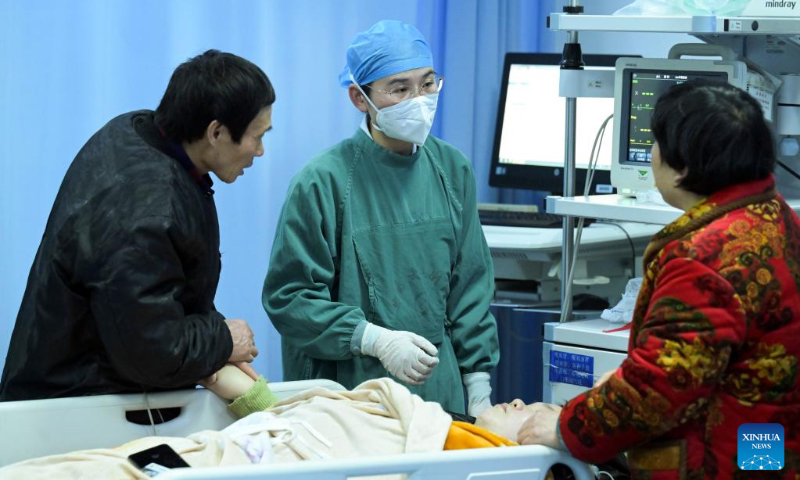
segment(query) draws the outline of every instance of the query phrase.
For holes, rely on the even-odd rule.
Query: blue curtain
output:
[[[0,137],[2,141],[2,186],[0,193],[0,362],[4,361],[27,276],[61,180],[69,164],[86,140],[110,119],[125,111],[156,107],[173,69],[181,62],[210,48],[237,53],[262,67],[274,83],[278,95],[273,114],[274,129],[265,139],[266,154],[232,186],[216,184],[224,266],[216,305],[228,318],[244,318],[253,326],[261,353],[254,365],[270,379],[281,380],[280,340],[267,318],[260,301],[262,283],[267,267],[274,229],[290,178],[317,152],[352,134],[361,118],[335,80],[344,63],[344,51],[355,34],[381,19],[394,18],[417,25],[434,49],[436,67],[447,77],[433,133],[464,151],[475,163],[480,201],[512,200],[516,196],[489,188],[487,181],[503,56],[506,51],[552,50],[555,43],[543,24],[552,7],[548,2],[457,0],[400,0],[392,2],[369,0],[113,0],[0,0]]]
[[[491,188],[488,184],[494,132],[504,57],[506,52],[545,52],[555,47],[554,34],[548,31],[545,24],[547,15],[552,12],[550,2],[512,1],[467,1],[451,0],[437,5],[442,14],[425,16],[435,23],[428,37],[437,39],[438,50],[436,58],[440,59],[446,80],[443,95],[443,107],[437,118],[438,125],[437,135],[453,143],[473,161],[478,187],[479,202],[495,202],[541,204],[544,193]]]

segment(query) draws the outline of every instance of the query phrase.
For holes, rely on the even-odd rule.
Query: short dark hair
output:
[[[230,53],[210,50],[192,58],[178,66],[172,75],[164,95],[156,111],[156,124],[173,140],[190,142],[202,138],[207,127],[213,120],[217,120],[229,129],[233,142],[239,143],[250,122],[257,116],[260,110],[273,104],[276,98],[273,87],[267,76],[259,67],[247,60]]]
[[[776,160],[772,136],[759,103],[746,92],[727,83],[705,80],[696,80],[673,87],[658,99],[651,122],[651,128],[659,147],[662,161],[678,172],[687,169],[687,175],[678,185],[685,190],[706,196],[732,185],[765,178],[772,173]]]

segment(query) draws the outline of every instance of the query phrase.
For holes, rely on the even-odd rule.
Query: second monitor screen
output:
[[[499,163],[503,164],[564,167],[565,112],[565,99],[559,96],[559,81],[560,69],[558,65],[532,65],[512,64],[509,74],[503,126],[499,152]],[[587,168],[596,134],[603,122],[614,110],[614,98],[581,98],[577,100],[576,143],[576,168]],[[600,152],[597,167],[601,170],[610,170],[612,155],[613,123],[609,121]]]

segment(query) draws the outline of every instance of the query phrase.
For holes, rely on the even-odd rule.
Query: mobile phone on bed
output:
[[[154,477],[161,473],[168,471],[174,468],[185,468],[190,467],[168,444],[162,444],[133,454],[128,457],[130,461],[136,465],[141,470],[150,477]]]

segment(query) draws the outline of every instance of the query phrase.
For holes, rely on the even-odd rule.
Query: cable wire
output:
[[[152,433],[153,431],[153,436],[157,436],[157,434],[154,420],[149,402],[149,397],[147,392],[145,390],[144,395],[144,397],[147,411],[149,419],[151,423]]]
[[[800,179],[800,174],[793,170],[785,164],[779,160],[776,160],[777,164],[783,168],[793,176],[798,179]]]
[[[631,264],[631,274],[628,279],[630,279],[636,276],[636,271],[635,273],[636,265],[636,257],[635,246],[633,242],[631,237],[624,227],[622,227],[619,223],[608,221],[600,221],[597,223],[601,223],[615,226],[621,230],[622,230],[626,237],[630,246],[632,263]]]
[[[567,271],[567,279],[565,283],[565,288],[564,301],[567,305],[562,305],[560,317],[560,324],[566,322],[566,311],[571,310],[573,283],[574,275],[584,223],[584,217],[579,217],[577,225],[572,258],[566,263]],[[607,117],[601,125],[596,135],[591,152],[586,178],[584,184],[583,196],[588,197],[596,168],[602,143],[608,122],[613,118],[613,114]]]

